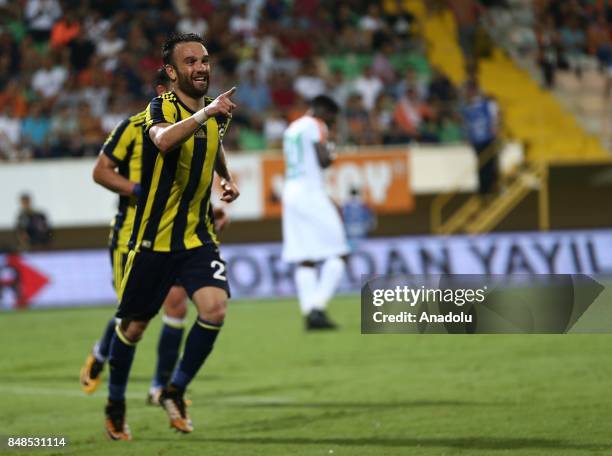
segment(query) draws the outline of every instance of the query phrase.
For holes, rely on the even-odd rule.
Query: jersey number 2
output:
[[[211,262],[211,266],[215,271],[212,277],[218,280],[227,281],[226,277],[224,276],[225,270],[225,264],[222,262],[218,260],[214,260]]]

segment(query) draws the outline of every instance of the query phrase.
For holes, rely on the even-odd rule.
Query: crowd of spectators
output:
[[[333,96],[343,109],[337,132],[339,143],[361,145],[459,141],[463,135],[457,108],[457,90],[440,70],[428,67],[413,17],[402,0],[365,1],[357,0],[248,0],[0,0],[0,160],[95,156],[107,135],[120,120],[143,109],[154,94],[150,81],[161,64],[160,48],[166,36],[174,31],[199,33],[205,38],[211,58],[212,74],[209,95],[214,96],[234,85],[238,87],[235,98],[239,106],[225,142],[229,151],[279,148],[285,126],[305,111],[308,99],[324,92]]]
[[[491,8],[486,16],[490,29],[500,41],[505,41],[508,47],[520,56],[535,59],[541,70],[543,83],[547,88],[555,87],[555,75],[557,71],[572,71],[579,79],[584,70],[595,64],[603,73],[609,73],[612,68],[612,27],[612,5],[606,0],[491,0]]]

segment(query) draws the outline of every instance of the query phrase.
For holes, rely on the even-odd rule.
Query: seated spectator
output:
[[[564,25],[560,29],[559,35],[563,58],[565,59],[564,64],[568,66],[570,70],[574,71],[577,76],[581,76],[583,67],[583,62],[586,49],[586,35],[581,27],[578,19],[574,17],[570,17]]]
[[[100,120],[92,115],[92,114],[89,104],[85,103],[80,104],[78,114],[80,131],[79,135],[82,141],[83,147],[82,151],[78,151],[84,156],[97,156],[100,149],[105,139],[105,135],[102,129]]]
[[[427,78],[422,76],[412,67],[408,67],[403,78],[395,85],[394,96],[399,99],[405,92],[407,87],[414,87],[420,100],[424,100],[428,98],[432,81],[431,80],[428,86]],[[436,74],[436,70],[434,67],[434,79]]]
[[[247,3],[241,3],[234,12],[229,22],[229,30],[231,34],[244,37],[245,38],[250,39],[254,37],[257,26],[257,22],[248,14]]]
[[[381,17],[380,11],[380,7],[375,3],[370,3],[368,6],[367,13],[360,19],[359,24],[359,28],[365,32],[372,33],[383,29],[386,25],[384,21]]]
[[[54,157],[67,157],[79,154],[74,151],[80,149],[80,144],[79,135],[80,137],[79,121],[73,108],[67,105],[61,107],[51,119],[50,130],[50,137],[51,155]]]
[[[288,125],[287,121],[283,115],[277,110],[272,110],[266,115],[265,119],[263,129],[267,147],[269,149],[280,149],[282,146],[283,135]]]
[[[51,35],[50,44],[53,49],[59,49],[64,47],[67,45],[79,35],[81,27],[73,12],[67,12],[65,16],[54,24],[52,30]]]
[[[413,139],[417,139],[419,135],[419,129],[424,119],[432,118],[433,114],[431,108],[424,102],[419,100],[416,90],[412,87],[407,87],[405,94],[397,102],[394,111],[394,120],[403,134]]]
[[[42,67],[37,70],[32,76],[31,85],[32,89],[36,91],[41,97],[49,99],[50,98],[55,98],[59,93],[68,76],[67,70],[64,66],[55,64],[55,63],[51,55],[47,54],[42,59]]]
[[[237,103],[241,108],[241,115],[245,115],[253,119],[259,119],[264,116],[265,112],[271,105],[270,91],[268,85],[263,81],[258,80],[254,67],[248,73],[247,79],[242,81],[239,85],[236,92],[236,99]]]
[[[100,40],[97,41],[96,52],[104,61],[104,69],[107,71],[113,71],[117,65],[117,58],[119,54],[125,47],[125,41],[117,35],[116,28],[110,27]]]
[[[196,11],[191,10],[189,14],[181,18],[177,25],[177,31],[181,33],[194,33],[199,35],[205,37],[208,30],[208,24],[205,19],[197,15]]]
[[[25,4],[25,16],[28,26],[28,30],[33,39],[38,42],[44,42],[48,41],[50,36],[52,27],[56,20],[60,18],[62,14],[62,9],[58,0],[27,0]]]
[[[395,51],[394,42],[387,40],[382,43],[380,50],[375,55],[372,64],[372,72],[386,85],[391,85],[397,82],[397,75],[395,69],[390,60],[391,57]]]
[[[370,123],[379,143],[388,144],[394,135],[393,132],[394,124],[393,120],[394,102],[393,98],[386,94],[382,93],[376,99],[373,109],[370,112]]]
[[[345,108],[344,107],[349,96],[352,92],[356,92],[358,90],[354,86],[353,82],[345,80],[343,72],[339,69],[336,69],[330,78],[328,85],[329,89],[328,89],[331,96],[341,108]]]
[[[370,117],[362,102],[362,96],[358,93],[353,93],[348,98],[344,112],[347,129],[347,142],[356,145],[364,145],[376,143],[375,137],[375,133],[370,122]]]
[[[25,146],[30,148],[35,158],[44,158],[50,155],[48,140],[50,125],[50,119],[43,111],[42,103],[33,103],[30,108],[29,113],[22,121],[21,127],[22,141]]]
[[[364,67],[362,75],[353,81],[353,88],[360,96],[364,106],[368,111],[372,109],[376,99],[383,89],[384,87],[383,83],[379,77],[375,75],[372,67]]]
[[[286,72],[281,72],[276,74],[272,75],[271,82],[271,98],[275,107],[282,113],[286,113],[296,102],[298,96],[293,89],[291,78]]]
[[[317,96],[325,93],[326,89],[326,83],[319,73],[316,64],[311,60],[303,61],[303,64],[299,74],[295,79],[293,87],[296,93],[306,100],[310,100]]]
[[[434,100],[442,102],[451,102],[457,99],[457,93],[455,87],[446,74],[445,74],[438,68],[434,66],[432,78],[427,89],[427,96],[430,100]]]
[[[21,81],[15,78],[9,81],[2,92],[0,92],[0,106],[8,106],[10,109],[10,115],[19,119],[23,118],[27,114],[28,104],[26,97],[26,93],[28,90],[25,81]]]
[[[89,40],[84,33],[80,33],[68,45],[71,66],[75,71],[79,72],[89,67],[91,60],[96,48],[93,41]]]
[[[19,154],[18,149],[21,137],[21,123],[19,119],[11,115],[11,107],[7,104],[0,104],[0,160],[14,160],[19,158]]]

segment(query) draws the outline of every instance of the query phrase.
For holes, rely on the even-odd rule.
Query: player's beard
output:
[[[207,93],[209,85],[209,73],[202,73],[205,79],[204,83],[200,86],[196,86],[196,82],[192,79],[192,75],[182,74],[184,73],[178,73],[177,85],[180,90],[187,95],[193,98],[199,98],[203,97]]]

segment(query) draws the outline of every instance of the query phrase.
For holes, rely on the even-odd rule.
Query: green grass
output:
[[[337,333],[305,334],[295,300],[232,303],[229,318],[214,353],[190,389],[195,433],[181,436],[170,431],[163,410],[143,405],[153,367],[159,320],[152,325],[138,349],[128,391],[128,419],[135,439],[131,442],[108,442],[102,430],[105,386],[90,398],[80,393],[77,371],[94,339],[100,334],[112,308],[31,311],[0,314],[0,434],[6,436],[66,436],[71,444],[55,454],[96,455],[302,455],[408,454],[413,455],[557,455],[612,454],[611,420],[612,336],[589,334],[537,336],[360,335],[359,308],[356,296],[335,299],[329,312],[343,325]],[[51,454],[42,450],[0,450],[0,454]],[[606,305],[612,302],[609,290],[601,298]]]

